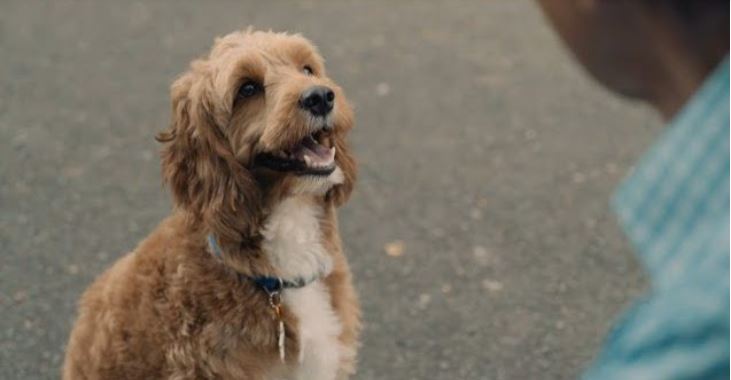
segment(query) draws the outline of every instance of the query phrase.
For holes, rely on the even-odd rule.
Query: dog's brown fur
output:
[[[67,347],[63,379],[268,379],[279,365],[281,374],[297,364],[299,342],[297,318],[285,308],[287,365],[280,364],[277,343],[277,325],[266,294],[251,282],[238,277],[278,274],[261,248],[262,228],[274,206],[292,193],[298,177],[255,167],[252,163],[256,154],[290,145],[308,135],[308,125],[297,113],[295,97],[308,85],[326,85],[335,91],[334,130],[326,142],[337,147],[335,160],[345,179],[322,195],[307,195],[303,197],[322,210],[320,225],[322,244],[333,259],[333,270],[324,280],[333,308],[343,326],[339,339],[344,346],[355,351],[360,327],[359,308],[339,238],[335,208],[347,201],[354,184],[356,168],[344,137],[353,125],[352,111],[339,87],[326,77],[322,59],[308,41],[300,36],[247,30],[218,38],[209,56],[193,62],[190,69],[172,85],[172,124],[157,138],[163,142],[163,178],[173,193],[176,209],[131,253],[119,260],[86,291],[80,302],[79,315]],[[261,97],[241,102],[236,93],[244,80],[253,78],[263,82],[267,92]],[[216,237],[223,253],[220,261],[211,256],[205,239],[209,233]],[[354,371],[354,357],[345,357],[339,365],[338,378],[344,378]],[[304,64],[313,68],[314,76],[303,75],[300,69]]]

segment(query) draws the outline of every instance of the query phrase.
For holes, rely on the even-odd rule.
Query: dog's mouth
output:
[[[336,169],[335,158],[335,148],[326,146],[325,140],[328,134],[324,129],[307,136],[292,147],[288,149],[284,149],[274,152],[268,152],[257,155],[255,159],[255,164],[272,170],[284,172],[291,172],[301,175],[312,175],[325,176],[330,174]]]

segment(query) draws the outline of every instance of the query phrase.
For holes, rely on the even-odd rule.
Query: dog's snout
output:
[[[300,105],[303,109],[307,110],[316,116],[325,116],[333,109],[335,94],[330,88],[323,86],[314,86],[307,89],[301,94],[300,101]]]

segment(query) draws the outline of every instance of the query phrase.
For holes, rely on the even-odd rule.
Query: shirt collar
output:
[[[707,219],[721,217],[728,219],[729,181],[729,63],[727,56],[664,131],[661,137],[642,158],[636,168],[620,186],[613,200],[612,204],[630,240],[634,245],[651,276],[663,267],[663,262],[679,252],[688,249],[687,236]]]

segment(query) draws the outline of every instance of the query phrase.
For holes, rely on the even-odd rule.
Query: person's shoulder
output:
[[[729,371],[729,307],[728,264],[724,273],[719,269],[720,276],[725,276],[725,285],[712,285],[712,281],[688,281],[682,286],[668,287],[652,292],[638,302],[622,318],[608,337],[601,354],[583,378],[589,380],[618,379],[663,379],[667,380],[682,379],[704,379],[727,378]]]

